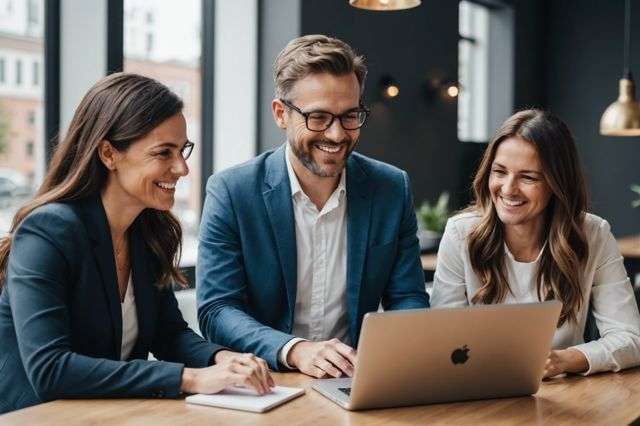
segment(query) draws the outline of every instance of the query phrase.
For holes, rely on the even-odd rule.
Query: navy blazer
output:
[[[111,237],[105,212],[99,197],[95,196],[78,202],[46,204],[29,214],[15,232],[8,264],[5,286],[0,297],[0,413],[60,398],[131,397],[174,397],[180,394],[182,367],[205,367],[211,363],[215,353],[223,347],[205,341],[188,327],[179,310],[172,289],[158,289],[154,282],[160,269],[141,237],[138,220],[130,227],[130,251],[139,333],[129,360],[121,361],[122,320]],[[147,361],[149,351],[161,362]]]
[[[278,351],[291,339],[297,288],[297,251],[292,197],[283,146],[273,151],[267,152],[244,164],[221,172],[210,178],[202,217],[196,274],[199,323],[204,336],[239,351],[255,353],[266,360],[273,369],[281,368],[277,358]],[[420,263],[416,219],[408,176],[404,171],[353,152],[346,163],[347,233],[347,267],[346,292],[348,321],[351,343],[357,344],[364,314],[378,309],[380,302],[386,310],[428,308],[423,271]]]

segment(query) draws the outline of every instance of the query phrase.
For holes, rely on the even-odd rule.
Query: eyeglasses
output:
[[[194,145],[194,143],[190,141],[187,141],[181,149],[180,152],[181,156],[186,160],[189,158],[193,151]]]
[[[346,112],[340,115],[335,115],[331,113],[323,111],[318,111],[304,112],[289,101],[283,99],[279,99],[283,104],[302,115],[305,119],[305,123],[308,130],[316,132],[323,132],[330,128],[336,118],[340,121],[341,126],[346,130],[356,130],[360,128],[365,124],[370,112],[364,105],[360,104],[359,107]]]

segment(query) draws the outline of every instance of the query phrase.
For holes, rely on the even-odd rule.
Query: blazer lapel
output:
[[[352,345],[356,346],[358,333],[360,326],[358,322],[360,293],[363,269],[367,250],[372,198],[371,193],[372,189],[367,184],[367,175],[352,155],[347,162],[347,271],[347,305]]]
[[[105,211],[99,196],[88,198],[83,204],[84,210],[85,223],[89,236],[93,243],[93,253],[100,273],[103,290],[109,306],[109,310],[111,318],[111,323],[113,328],[114,344],[113,350],[116,357],[120,358],[122,334],[122,317],[113,250],[113,245]]]
[[[285,159],[285,145],[283,145],[266,160],[265,185],[266,189],[263,193],[263,198],[276,242],[284,279],[290,316],[293,316],[296,298],[297,280],[297,252],[295,236],[295,223],[289,178],[288,177]]]
[[[141,233],[135,221],[130,233],[131,272],[135,297],[138,325],[138,337],[130,356],[135,357],[139,355],[145,357],[148,355],[148,349],[151,345],[154,332],[154,320],[156,317],[156,307],[154,289],[156,275],[152,269],[150,264],[150,260]]]

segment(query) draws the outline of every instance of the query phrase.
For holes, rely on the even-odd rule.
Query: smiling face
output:
[[[312,131],[307,128],[304,117],[296,111],[283,105],[278,105],[279,101],[274,101],[274,115],[279,126],[286,129],[287,139],[293,153],[303,166],[316,177],[329,177],[334,178],[340,175],[345,166],[348,156],[354,149],[361,130],[345,130],[341,125],[340,120],[336,118],[328,129],[320,132]],[[316,112],[328,112],[337,116],[354,110],[359,107],[360,89],[358,81],[354,73],[336,76],[328,73],[311,74],[296,82],[288,99],[293,105],[305,113]]]
[[[185,119],[182,113],[178,113],[163,122],[146,135],[130,145],[127,150],[120,152],[113,149],[105,164],[110,171],[107,185],[119,195],[128,206],[135,206],[141,209],[148,208],[160,210],[170,210],[174,203],[175,187],[179,178],[188,174],[189,169],[181,152],[187,142],[186,127]]]
[[[535,146],[519,137],[515,136],[504,140],[498,147],[492,165],[488,184],[492,202],[499,218],[505,227],[514,226],[532,226],[537,229],[543,222],[545,209],[548,205],[552,193],[544,178],[541,162]]]

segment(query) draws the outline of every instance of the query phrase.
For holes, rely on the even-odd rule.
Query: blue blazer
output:
[[[265,153],[242,165],[217,173],[209,179],[202,217],[196,274],[199,323],[204,336],[237,350],[254,353],[267,360],[272,369],[280,369],[277,357],[278,351],[291,339],[297,284],[296,238],[292,199],[283,146],[276,150]],[[354,152],[347,161],[347,286],[346,291],[349,329],[352,343],[356,346],[364,313],[378,310],[380,302],[387,310],[429,307],[424,287],[424,277],[419,258],[416,219],[408,177],[405,172]]]
[[[48,204],[36,209],[26,218],[15,232],[8,264],[5,286],[0,297],[0,413],[60,398],[129,397],[174,397],[179,395],[183,366],[202,367],[209,365],[215,352],[223,348],[207,342],[188,328],[180,313],[173,293],[170,289],[160,290],[154,283],[159,269],[141,237],[138,220],[130,227],[130,252],[139,331],[138,338],[128,361],[120,361],[122,321],[111,237],[105,213],[99,197],[92,197],[78,202]],[[149,351],[162,362],[147,362]]]

